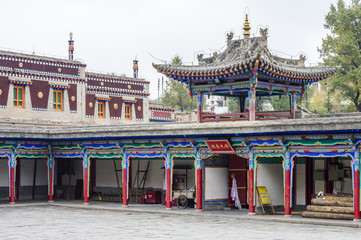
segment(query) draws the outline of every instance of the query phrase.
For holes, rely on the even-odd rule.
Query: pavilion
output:
[[[335,68],[331,67],[305,67],[306,57],[301,54],[298,59],[292,59],[284,58],[274,55],[268,47],[267,36],[268,38],[268,28],[264,29],[260,28],[260,36],[256,37],[250,37],[250,27],[247,14],[244,25],[243,39],[233,39],[233,32],[227,33],[227,46],[224,51],[220,53],[214,52],[212,57],[204,58],[202,54],[198,54],[198,65],[189,65],[152,64],[159,72],[164,74],[170,79],[180,81],[187,84],[190,91],[190,96],[197,95],[197,104],[198,122],[210,122],[244,120],[252,121],[258,120],[292,119],[296,118],[296,96],[303,98],[307,85],[326,79],[335,73]],[[240,108],[240,113],[216,114],[213,113],[209,114],[202,113],[202,109],[203,95],[213,95],[229,97],[235,97],[239,98]],[[256,101],[264,96],[280,96],[284,95],[289,96],[290,101],[290,111],[274,112],[256,112]]]

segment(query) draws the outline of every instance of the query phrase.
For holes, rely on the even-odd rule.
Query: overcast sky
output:
[[[4,0],[0,2],[1,10],[0,19],[2,32],[0,40],[0,47],[19,51],[41,53],[63,57],[67,57],[67,42],[70,30],[74,34],[75,46],[74,57],[87,64],[89,70],[101,72],[124,74],[132,77],[132,61],[136,56],[139,61],[139,75],[151,82],[151,98],[157,98],[157,80],[161,77],[152,66],[152,62],[161,63],[158,59],[170,61],[174,55],[178,54],[186,64],[196,63],[196,54],[202,52],[207,56],[217,50],[221,50],[226,45],[226,33],[232,30],[236,37],[242,35],[242,29],[246,10],[250,14],[251,34],[259,35],[259,26],[269,27],[269,36],[268,41],[270,49],[296,57],[302,52],[308,57],[307,64],[321,62],[317,48],[321,46],[322,40],[328,32],[324,28],[324,19],[330,8],[331,3],[335,4],[337,0],[199,0],[120,0],[116,1],[102,0],[66,1],[38,0]]]

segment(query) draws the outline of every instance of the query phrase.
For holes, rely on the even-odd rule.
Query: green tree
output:
[[[172,107],[174,109],[182,111],[190,111],[195,109],[197,105],[196,101],[190,101],[192,100],[189,94],[189,90],[186,84],[180,82],[176,80],[169,80],[166,84],[166,89],[164,95],[161,99],[162,103],[166,106]],[[174,65],[182,65],[182,60],[177,54],[172,60],[171,64]]]
[[[280,95],[278,96],[270,96],[270,102],[272,106],[274,111],[283,111],[290,110],[290,99],[289,95]]]
[[[351,101],[354,105],[357,111],[361,112],[361,101],[360,97],[361,93],[361,68],[359,67],[361,64],[361,6],[358,0],[352,0],[350,5],[347,6],[343,0],[339,0],[336,6],[332,4],[329,12],[326,16],[324,27],[332,32],[323,39],[322,48],[319,50],[326,65],[338,66],[336,75],[330,78],[330,92],[333,93],[339,90],[344,99]]]
[[[239,113],[240,111],[240,107],[239,98],[237,97],[232,97],[228,96],[226,102],[226,106],[228,106],[228,112],[231,113]]]
[[[317,114],[325,114],[328,112],[327,105],[327,91],[322,91],[318,92],[318,90],[312,97],[311,101],[310,102],[310,106],[309,110]]]
[[[327,111],[327,113],[332,113],[333,105],[331,99],[331,95],[330,91],[327,91],[326,98],[325,107]]]

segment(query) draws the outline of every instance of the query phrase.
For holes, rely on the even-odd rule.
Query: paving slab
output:
[[[165,217],[170,215],[175,216],[200,216],[208,218],[219,218],[234,219],[256,221],[276,222],[300,224],[331,226],[339,226],[346,227],[361,228],[361,222],[345,220],[321,219],[302,218],[300,215],[293,215],[290,217],[286,217],[282,215],[248,215],[248,209],[243,209],[241,210],[235,209],[223,211],[222,210],[208,211],[197,211],[191,208],[181,209],[174,207],[170,210],[166,210],[164,205],[158,204],[131,204],[126,208],[122,207],[122,204],[117,202],[91,201],[91,203],[87,205],[83,204],[83,202],[74,200],[75,201],[58,201],[51,203],[44,201],[35,202],[31,201],[25,201],[17,203],[13,205],[7,204],[0,204],[0,208],[16,208],[23,207],[46,206],[53,206],[66,208],[111,211],[116,211],[130,213],[147,213],[160,214]]]
[[[277,222],[272,219],[285,219],[281,216],[248,216],[247,210],[232,210],[225,213],[218,211],[199,212],[192,209],[166,211],[162,205],[130,205],[128,209],[122,208],[120,203],[93,202],[89,205],[84,205],[79,201],[64,202],[49,203],[44,202],[34,204],[18,203],[13,206],[0,204],[0,239],[99,239],[210,239],[270,239],[274,240],[307,239],[327,240],[332,239],[344,240],[357,239],[360,233],[360,229],[341,226],[337,226],[306,224],[298,224],[287,222]]]

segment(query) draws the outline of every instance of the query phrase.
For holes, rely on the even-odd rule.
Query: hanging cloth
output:
[[[235,201],[235,207],[236,207],[241,210],[242,208],[241,204],[240,203],[238,193],[236,181],[235,176],[232,181],[231,196],[232,200]]]

